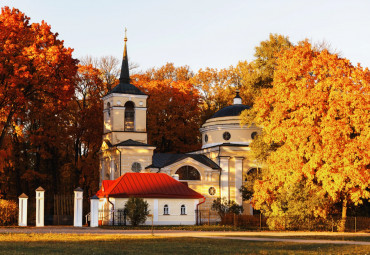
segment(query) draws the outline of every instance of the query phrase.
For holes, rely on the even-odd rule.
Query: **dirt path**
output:
[[[321,232],[253,232],[235,231],[231,232],[221,231],[194,231],[172,230],[154,230],[154,236],[171,237],[190,237],[201,238],[224,239],[232,239],[250,241],[281,242],[309,243],[324,244],[339,244],[370,245],[370,242],[360,241],[329,240],[315,239],[289,239],[289,237],[304,236],[310,236],[314,235],[319,236],[366,236],[370,237],[370,233],[343,233]],[[150,235],[152,234],[150,230],[123,230],[99,228],[60,226],[48,226],[46,227],[24,227],[0,228],[0,233],[24,233],[28,234],[35,233],[75,234],[123,235]],[[278,238],[283,236],[286,238]]]

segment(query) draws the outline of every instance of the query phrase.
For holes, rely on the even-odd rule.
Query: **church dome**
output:
[[[221,109],[221,110],[218,111],[209,119],[221,117],[235,116],[239,116],[243,110],[250,109],[251,107],[246,105],[240,104],[234,104]]]
[[[208,148],[210,147],[223,145],[244,146],[248,146],[257,133],[260,132],[259,128],[254,125],[250,126],[241,126],[240,122],[241,118],[240,116],[243,111],[251,108],[250,106],[242,104],[242,100],[239,95],[239,91],[236,91],[236,95],[232,105],[223,108],[218,111],[202,125],[200,131],[202,135],[202,149]]]

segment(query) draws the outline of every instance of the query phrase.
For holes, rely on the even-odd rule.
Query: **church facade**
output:
[[[147,137],[146,115],[147,111],[147,95],[130,83],[126,43],[127,39],[125,36],[125,44],[120,79],[120,83],[102,98],[104,105],[104,127],[103,142],[100,153],[100,187],[107,180],[115,180],[127,173],[158,173],[165,174],[185,184],[190,188],[200,194],[206,199],[199,204],[199,210],[209,210],[214,199],[219,197],[234,201],[239,204],[243,204],[245,214],[253,214],[253,210],[248,201],[242,201],[242,195],[239,189],[243,184],[245,176],[251,169],[256,169],[256,164],[249,158],[250,150],[249,145],[252,139],[262,130],[255,126],[248,127],[240,125],[240,113],[250,107],[242,104],[242,100],[237,92],[233,104],[220,110],[204,123],[200,130],[202,137],[202,146],[200,150],[182,154],[154,153],[155,147],[148,144]],[[159,212],[163,211],[160,207]]]

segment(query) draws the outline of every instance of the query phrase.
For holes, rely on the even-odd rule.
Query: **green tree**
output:
[[[229,201],[224,197],[221,199],[222,198],[218,198],[213,201],[211,209],[217,212],[222,219],[227,213],[241,214],[243,212],[243,208],[242,205],[239,205],[234,201],[233,200]]]
[[[281,51],[290,48],[292,45],[288,38],[282,35],[276,34],[270,34],[269,40],[263,41],[255,48],[255,52],[254,56],[257,58],[252,62],[253,71],[252,80],[251,80],[253,87],[259,89],[272,87],[273,78],[277,63],[277,54]]]
[[[126,203],[124,209],[126,212],[129,220],[133,226],[137,226],[141,224],[145,223],[146,219],[149,214],[148,208],[148,204],[144,199],[140,198],[130,197]]]

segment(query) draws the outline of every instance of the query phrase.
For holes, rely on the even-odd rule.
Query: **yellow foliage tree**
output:
[[[347,212],[347,207],[349,203],[357,204],[370,197],[369,189],[370,181],[370,155],[369,151],[370,137],[370,74],[368,69],[364,69],[359,65],[354,67],[347,59],[343,59],[334,54],[330,54],[327,50],[318,51],[313,48],[310,43],[304,41],[280,54],[278,58],[272,88],[262,90],[261,96],[256,99],[254,107],[256,116],[255,121],[264,128],[264,141],[268,144],[274,143],[280,146],[271,153],[267,160],[269,170],[262,180],[256,182],[255,186],[254,205],[259,209],[269,210],[271,214],[279,215],[281,207],[277,198],[281,193],[285,192],[298,183],[303,182],[317,195],[329,197],[333,203],[342,203],[342,218],[340,230],[344,229]],[[328,208],[317,206],[313,210],[315,215],[325,216]]]

